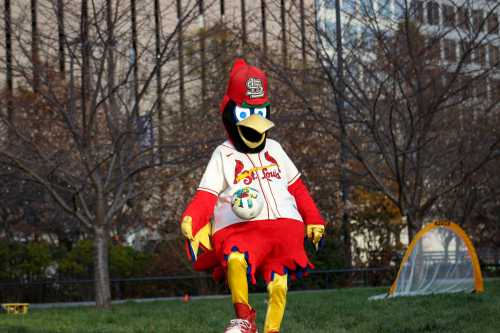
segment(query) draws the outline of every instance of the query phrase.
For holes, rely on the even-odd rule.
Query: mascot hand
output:
[[[324,235],[325,229],[324,225],[314,224],[310,224],[312,225],[307,225],[306,229],[307,237],[312,241],[317,251],[318,249],[319,243],[322,238]]]
[[[184,217],[181,223],[181,231],[185,238],[186,238],[191,241],[195,239],[194,238],[192,232],[192,217],[187,215],[187,216]]]
[[[200,247],[207,251],[212,251],[211,241],[210,237],[212,232],[210,223],[207,224],[202,228],[193,236],[193,226],[192,216],[186,215],[183,219],[181,223],[181,231],[184,236],[188,241],[188,254],[194,262],[196,260],[198,255],[198,251]]]

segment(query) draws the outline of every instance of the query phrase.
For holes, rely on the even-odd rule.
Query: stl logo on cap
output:
[[[259,98],[264,97],[264,90],[262,82],[262,80],[255,78],[252,77],[247,80],[246,84],[247,90],[248,88],[246,95],[253,99],[255,98]]]
[[[255,106],[261,106],[269,102],[268,95],[268,83],[266,75],[262,70],[253,66],[247,64],[244,59],[238,58],[240,59],[236,59],[231,70],[227,86],[226,92],[222,100],[219,108],[222,113],[230,100],[234,102],[236,105],[240,106],[244,103]]]

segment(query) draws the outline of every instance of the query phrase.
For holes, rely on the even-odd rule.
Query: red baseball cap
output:
[[[268,84],[266,75],[263,71],[246,63],[244,59],[239,58],[235,60],[231,71],[226,93],[220,106],[220,111],[223,112],[229,100],[234,101],[239,107],[243,104],[259,106],[269,102],[268,97]]]

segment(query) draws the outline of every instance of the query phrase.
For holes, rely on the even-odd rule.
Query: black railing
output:
[[[228,290],[225,284],[215,282],[209,274],[193,274],[189,275],[111,279],[112,298],[116,300],[123,299],[167,297],[188,295],[203,295],[226,294]],[[28,283],[12,282],[0,283],[0,303],[11,302],[47,303],[58,302],[77,302],[94,300],[94,281],[90,279],[83,280],[57,280],[33,281]],[[309,272],[307,278],[293,281],[289,290],[308,290],[358,286],[389,286],[396,276],[398,267],[388,267],[316,270]],[[484,277],[500,277],[500,265],[483,265],[482,269]],[[265,292],[265,286],[261,281],[255,286],[251,286],[251,292]]]
[[[181,296],[186,294],[195,295],[208,295],[229,293],[225,283],[216,283],[209,274],[194,274],[190,275],[150,277],[120,278],[111,280],[112,299],[124,299]],[[56,280],[34,281],[25,283],[17,282],[8,282],[0,283],[0,302],[16,302],[20,301],[34,303],[69,302],[92,301],[94,297],[94,281],[90,279],[77,280]],[[395,268],[391,267],[381,268],[336,269],[324,270],[317,270],[309,272],[307,278],[293,281],[289,290],[320,289],[326,289],[347,286],[387,285],[394,276]],[[252,291],[265,291],[265,285],[260,281],[256,286],[251,286]]]

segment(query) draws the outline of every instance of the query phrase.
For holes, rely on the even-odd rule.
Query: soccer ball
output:
[[[244,220],[249,220],[254,218],[259,215],[262,210],[264,205],[262,196],[260,192],[253,188],[249,187],[243,187],[239,189],[232,195],[231,204],[233,212],[239,217]]]

